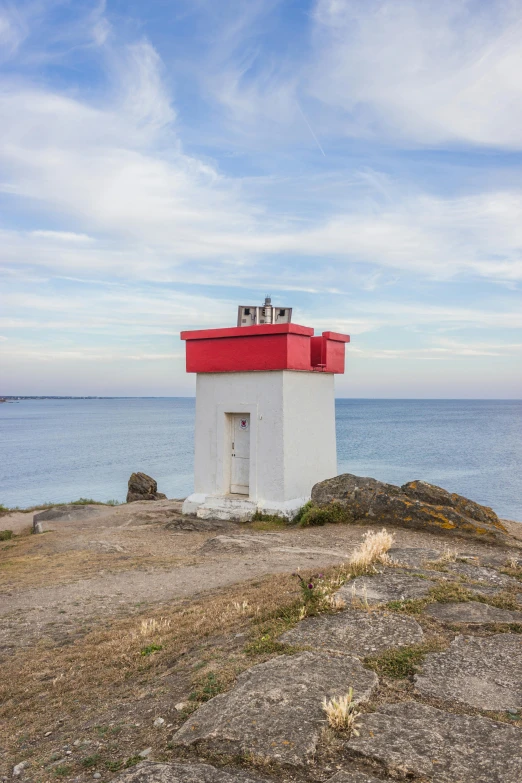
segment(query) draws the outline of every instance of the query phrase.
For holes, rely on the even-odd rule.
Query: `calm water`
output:
[[[77,400],[42,400],[0,405],[0,504],[26,506],[47,502],[66,502],[82,496],[102,500],[125,500],[128,476],[136,469],[150,474],[158,481],[158,489],[171,497],[183,497],[192,492],[194,400],[190,398],[157,398],[151,399]],[[364,475],[399,484],[414,479],[423,479],[491,506],[499,515],[522,521],[522,401],[494,401],[356,400],[337,400],[338,471]]]

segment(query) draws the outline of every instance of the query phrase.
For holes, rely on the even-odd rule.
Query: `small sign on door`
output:
[[[240,421],[240,429],[245,430],[247,430],[249,427],[249,422],[248,418],[241,418]]]

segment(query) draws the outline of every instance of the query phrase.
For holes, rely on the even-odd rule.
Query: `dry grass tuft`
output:
[[[330,700],[324,699],[322,705],[327,717],[328,724],[333,729],[337,731],[342,731],[358,736],[357,719],[361,713],[356,709],[356,705],[353,700],[353,689],[350,687],[347,694],[343,696],[331,698]]]
[[[388,532],[384,527],[381,531],[375,532],[369,531],[364,535],[364,539],[362,543],[352,554],[349,563],[349,567],[352,575],[361,575],[369,572],[373,564],[378,562],[388,564],[391,562],[387,553],[392,546],[394,541],[394,536]]]
[[[142,619],[139,628],[140,635],[148,638],[156,635],[162,631],[169,629],[171,625],[171,620],[164,617],[154,618]]]
[[[455,562],[459,556],[459,553],[457,549],[449,547],[450,546],[445,546],[444,550],[438,560],[438,562],[442,563],[446,563]]]

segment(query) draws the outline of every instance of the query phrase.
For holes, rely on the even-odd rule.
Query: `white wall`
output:
[[[297,497],[309,497],[314,484],[337,475],[334,382],[334,375],[325,373],[283,372],[284,415],[284,451],[285,499]]]
[[[313,483],[336,475],[335,416],[334,405],[334,376],[330,374],[289,371],[222,373],[198,374],[196,388],[195,493],[221,495],[229,491],[230,420],[227,413],[250,413],[250,499],[260,502],[267,501],[282,502],[298,498],[309,497]]]

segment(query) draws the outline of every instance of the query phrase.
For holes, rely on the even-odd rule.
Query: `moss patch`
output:
[[[369,656],[364,659],[364,664],[378,674],[395,679],[399,679],[409,677],[416,673],[418,665],[421,663],[426,654],[444,649],[443,645],[437,642],[428,642],[423,644],[413,645],[406,647],[390,649],[376,656]]]

